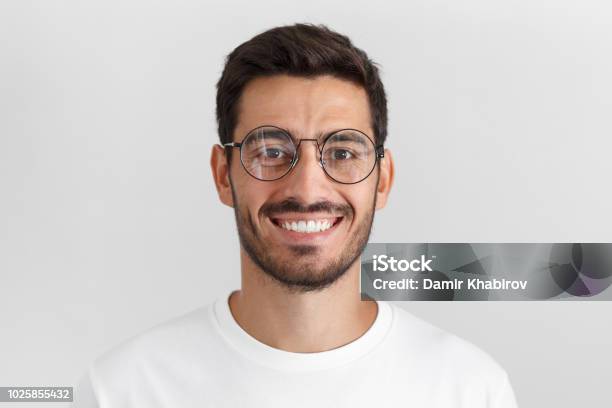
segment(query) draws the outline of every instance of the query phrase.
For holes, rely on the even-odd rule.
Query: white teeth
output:
[[[306,232],[307,228],[307,225],[305,221],[298,221],[298,227],[297,231],[300,232]]]
[[[309,220],[307,224],[307,232],[314,232],[316,228],[316,224],[313,220]]]
[[[281,222],[280,226],[285,229],[302,233],[310,233],[321,232],[331,228],[332,224],[331,220],[324,219],[325,220],[303,220],[288,222],[290,221]]]

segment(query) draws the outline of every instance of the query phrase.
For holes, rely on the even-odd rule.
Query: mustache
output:
[[[307,213],[326,212],[332,214],[340,214],[343,216],[347,217],[352,214],[352,208],[346,204],[338,204],[327,201],[321,201],[308,205],[304,205],[295,200],[286,200],[276,203],[267,203],[262,206],[260,210],[262,214],[270,217],[284,213],[290,212],[301,213]]]

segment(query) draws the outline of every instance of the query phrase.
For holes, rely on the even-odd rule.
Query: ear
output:
[[[214,144],[211,153],[210,163],[213,177],[220,201],[224,204],[231,207],[234,206],[231,188],[231,183],[229,175],[229,166],[225,151],[221,145]]]
[[[380,174],[376,192],[376,210],[381,209],[385,207],[394,179],[394,165],[391,153],[387,148],[384,152],[384,157],[380,159]]]

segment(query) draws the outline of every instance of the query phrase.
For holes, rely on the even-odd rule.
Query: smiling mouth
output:
[[[323,232],[335,227],[345,218],[341,216],[339,217],[311,218],[300,218],[302,219],[294,218],[290,219],[276,218],[270,218],[273,224],[285,230],[308,234]]]

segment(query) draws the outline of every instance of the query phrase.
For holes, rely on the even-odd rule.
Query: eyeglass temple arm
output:
[[[229,142],[222,145],[224,147],[240,147],[242,143],[234,142]]]

